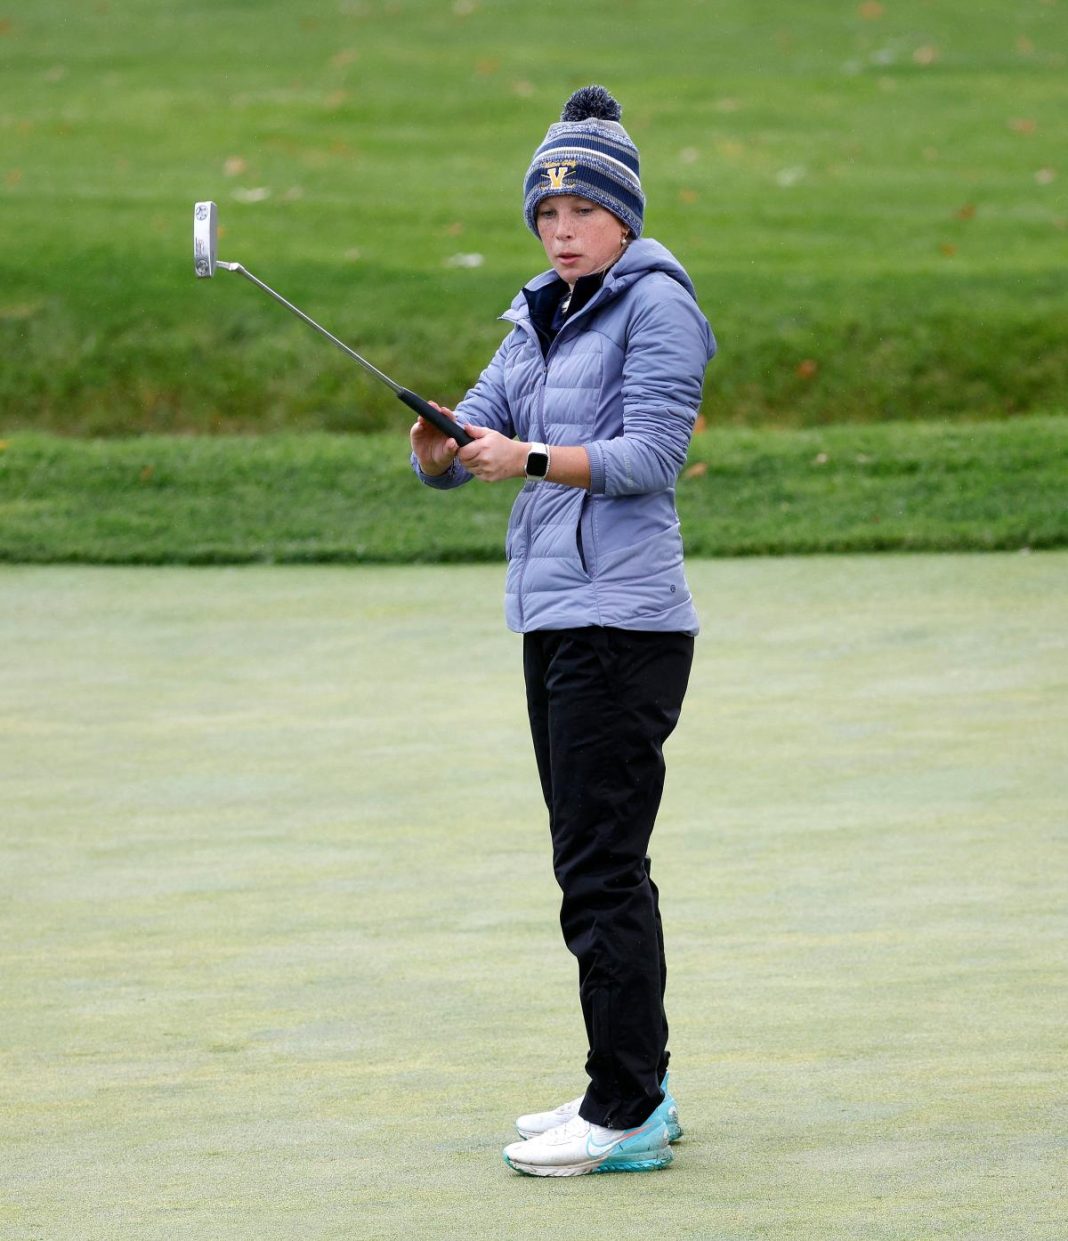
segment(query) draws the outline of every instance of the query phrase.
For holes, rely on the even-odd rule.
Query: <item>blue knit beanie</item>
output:
[[[524,214],[529,229],[538,236],[536,216],[538,206],[547,196],[574,195],[589,199],[612,212],[638,237],[642,230],[645,200],[640,181],[638,150],[619,121],[622,113],[621,106],[602,86],[592,85],[575,92],[566,103],[559,122],[550,126],[545,138],[535,152],[524,181]]]

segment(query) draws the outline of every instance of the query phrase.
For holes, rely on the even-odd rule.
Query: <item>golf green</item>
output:
[[[517,638],[502,627],[500,567],[155,569],[17,567],[0,569],[0,879],[1,1234],[12,1241],[207,1238],[648,1238],[1053,1241],[1064,1236],[1063,990],[1065,755],[1068,750],[1068,554],[1058,553],[697,561],[690,574],[705,625],[683,721],[669,748],[669,786],[654,847],[668,939],[674,1086],[686,1135],[664,1173],[545,1182],[512,1175],[499,1160],[515,1115],[577,1094],[584,1051],[571,962],[558,940],[556,893],[524,719]]]

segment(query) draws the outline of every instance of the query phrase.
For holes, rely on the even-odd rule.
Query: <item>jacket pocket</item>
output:
[[[582,499],[575,531],[576,550],[582,570],[587,576],[592,577],[592,570],[591,566],[594,559],[592,512],[592,498],[586,493]]]
[[[521,549],[522,541],[522,528],[524,515],[531,499],[531,484],[527,483],[519,492],[514,501],[509,520],[505,546],[506,559],[511,561]]]

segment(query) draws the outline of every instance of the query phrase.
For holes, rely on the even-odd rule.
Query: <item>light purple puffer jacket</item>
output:
[[[516,325],[455,411],[458,421],[491,428],[509,437],[555,445],[585,445],[591,462],[590,491],[547,482],[527,482],[514,500],[507,536],[506,620],[518,632],[588,626],[697,633],[698,621],[683,568],[683,550],[674,485],[684,464],[701,397],[704,372],[717,347],[685,270],[665,247],[645,238],[632,242],[590,302],[565,323],[544,358],[522,291],[502,318]],[[428,479],[412,459],[417,475],[430,486],[446,489],[468,482],[472,477],[457,460],[446,474]],[[557,279],[550,270],[526,286],[533,291]]]

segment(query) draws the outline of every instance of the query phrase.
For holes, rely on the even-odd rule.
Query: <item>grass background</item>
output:
[[[1054,0],[976,6],[963,0],[817,1],[802,7],[766,0],[592,2],[543,7],[507,0],[336,0],[332,3],[128,0],[40,0],[0,12],[0,205],[6,241],[0,256],[0,426],[90,434],[200,430],[400,428],[407,411],[270,301],[227,275],[196,282],[189,257],[193,200],[212,197],[221,204],[222,257],[237,258],[409,386],[450,402],[470,384],[502,333],[495,317],[544,258],[520,222],[519,185],[529,155],[573,87],[602,79],[623,98],[626,122],[642,153],[649,231],[685,259],[723,348],[711,374],[705,413],[716,422],[801,424],[1064,411],[1068,368],[1066,184],[1060,121],[1068,104],[1066,6]],[[471,253],[485,260],[479,269],[449,266]]]
[[[85,441],[26,433],[0,445],[0,560],[21,562],[174,563],[310,562],[389,563],[501,560],[509,507],[519,484],[488,487],[474,482],[448,496],[418,486],[410,474],[407,439],[397,432],[350,436],[305,433],[258,437],[148,437]],[[787,430],[720,428],[697,435],[677,493],[687,550],[691,556],[874,550],[980,550],[1054,547],[1068,544],[1065,467],[1068,456],[1068,419],[1024,416],[1011,422],[890,424]]]
[[[699,561],[691,573],[705,624],[683,722],[669,747],[670,778],[654,850],[669,942],[675,1086],[687,1132],[672,1169],[654,1176],[539,1183],[509,1174],[498,1157],[515,1115],[574,1093],[584,1053],[571,961],[558,941],[556,894],[522,706],[518,642],[500,626],[500,567],[131,569],[6,567],[0,570],[0,728],[8,761],[1,765],[0,1036],[0,1232],[11,1241],[207,1238],[570,1238],[589,1235],[779,1241],[1058,1241],[1063,1235],[1063,765],[1068,677],[1064,628],[1068,559],[1061,553]]]

